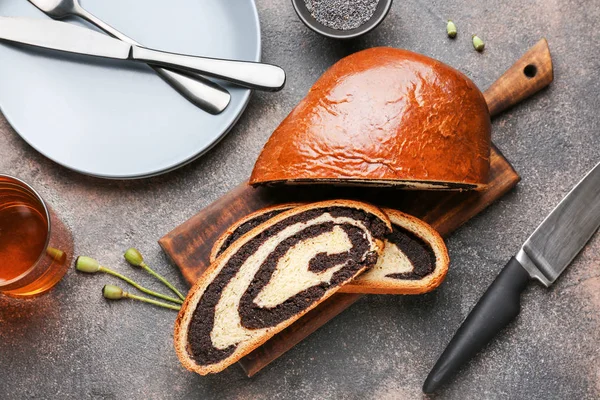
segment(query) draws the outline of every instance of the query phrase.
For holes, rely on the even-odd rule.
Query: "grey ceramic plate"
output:
[[[238,119],[248,102],[251,91],[239,87],[227,86],[233,96],[229,107],[216,117],[197,108],[182,97],[144,65],[64,54],[22,46],[0,44],[0,109],[18,134],[39,152],[65,167],[93,176],[122,179],[146,177],[166,172],[190,162],[209,149],[223,137]],[[260,61],[261,42],[258,16],[253,0],[82,0],[82,5],[97,16],[146,46],[174,52],[253,61]],[[1,0],[0,15],[48,18],[25,0]],[[74,19],[70,23],[85,24]]]

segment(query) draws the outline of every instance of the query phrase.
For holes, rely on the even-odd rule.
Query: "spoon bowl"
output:
[[[77,8],[80,7],[78,0],[35,0],[35,6],[52,18],[57,19],[62,19],[70,15],[76,14]]]

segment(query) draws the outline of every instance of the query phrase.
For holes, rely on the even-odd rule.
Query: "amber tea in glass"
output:
[[[44,293],[58,283],[69,267],[72,257],[72,236],[68,229],[56,216],[53,210],[49,207],[32,187],[17,178],[0,174],[0,293],[14,297],[30,297]]]

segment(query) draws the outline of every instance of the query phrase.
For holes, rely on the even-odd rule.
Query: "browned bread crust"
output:
[[[290,325],[330,296],[337,292],[340,286],[334,286],[327,290],[319,299],[288,319],[272,327],[267,328],[257,337],[237,345],[234,353],[222,360],[208,365],[201,365],[196,362],[188,350],[188,329],[197,305],[207,287],[218,274],[230,258],[245,244],[272,226],[288,218],[313,209],[336,207],[352,208],[364,211],[384,223],[387,230],[391,232],[391,224],[386,214],[374,206],[359,202],[344,200],[336,200],[316,203],[297,207],[278,215],[246,234],[236,241],[216,259],[189,292],[175,322],[174,337],[175,350],[183,366],[189,370],[203,375],[221,371],[261,345],[274,335]],[[373,247],[379,255],[383,250],[383,240],[373,238]],[[342,285],[364,271],[369,266],[365,265],[360,269],[343,281]]]
[[[386,47],[379,47],[361,51],[344,58],[331,67],[313,86],[307,95],[278,127],[266,144],[256,163],[250,179],[252,185],[279,183],[340,183],[360,185],[383,185],[422,189],[484,189],[488,181],[491,125],[489,112],[483,95],[473,82],[460,72],[434,59],[408,51]]]

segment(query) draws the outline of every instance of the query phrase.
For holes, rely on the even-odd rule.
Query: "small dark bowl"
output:
[[[307,27],[316,32],[327,37],[337,39],[350,39],[355,38],[369,32],[378,26],[386,17],[391,7],[393,0],[380,0],[372,17],[362,25],[356,28],[349,30],[337,30],[324,25],[317,21],[311,14],[307,8],[304,0],[292,0],[292,3],[297,14]]]

